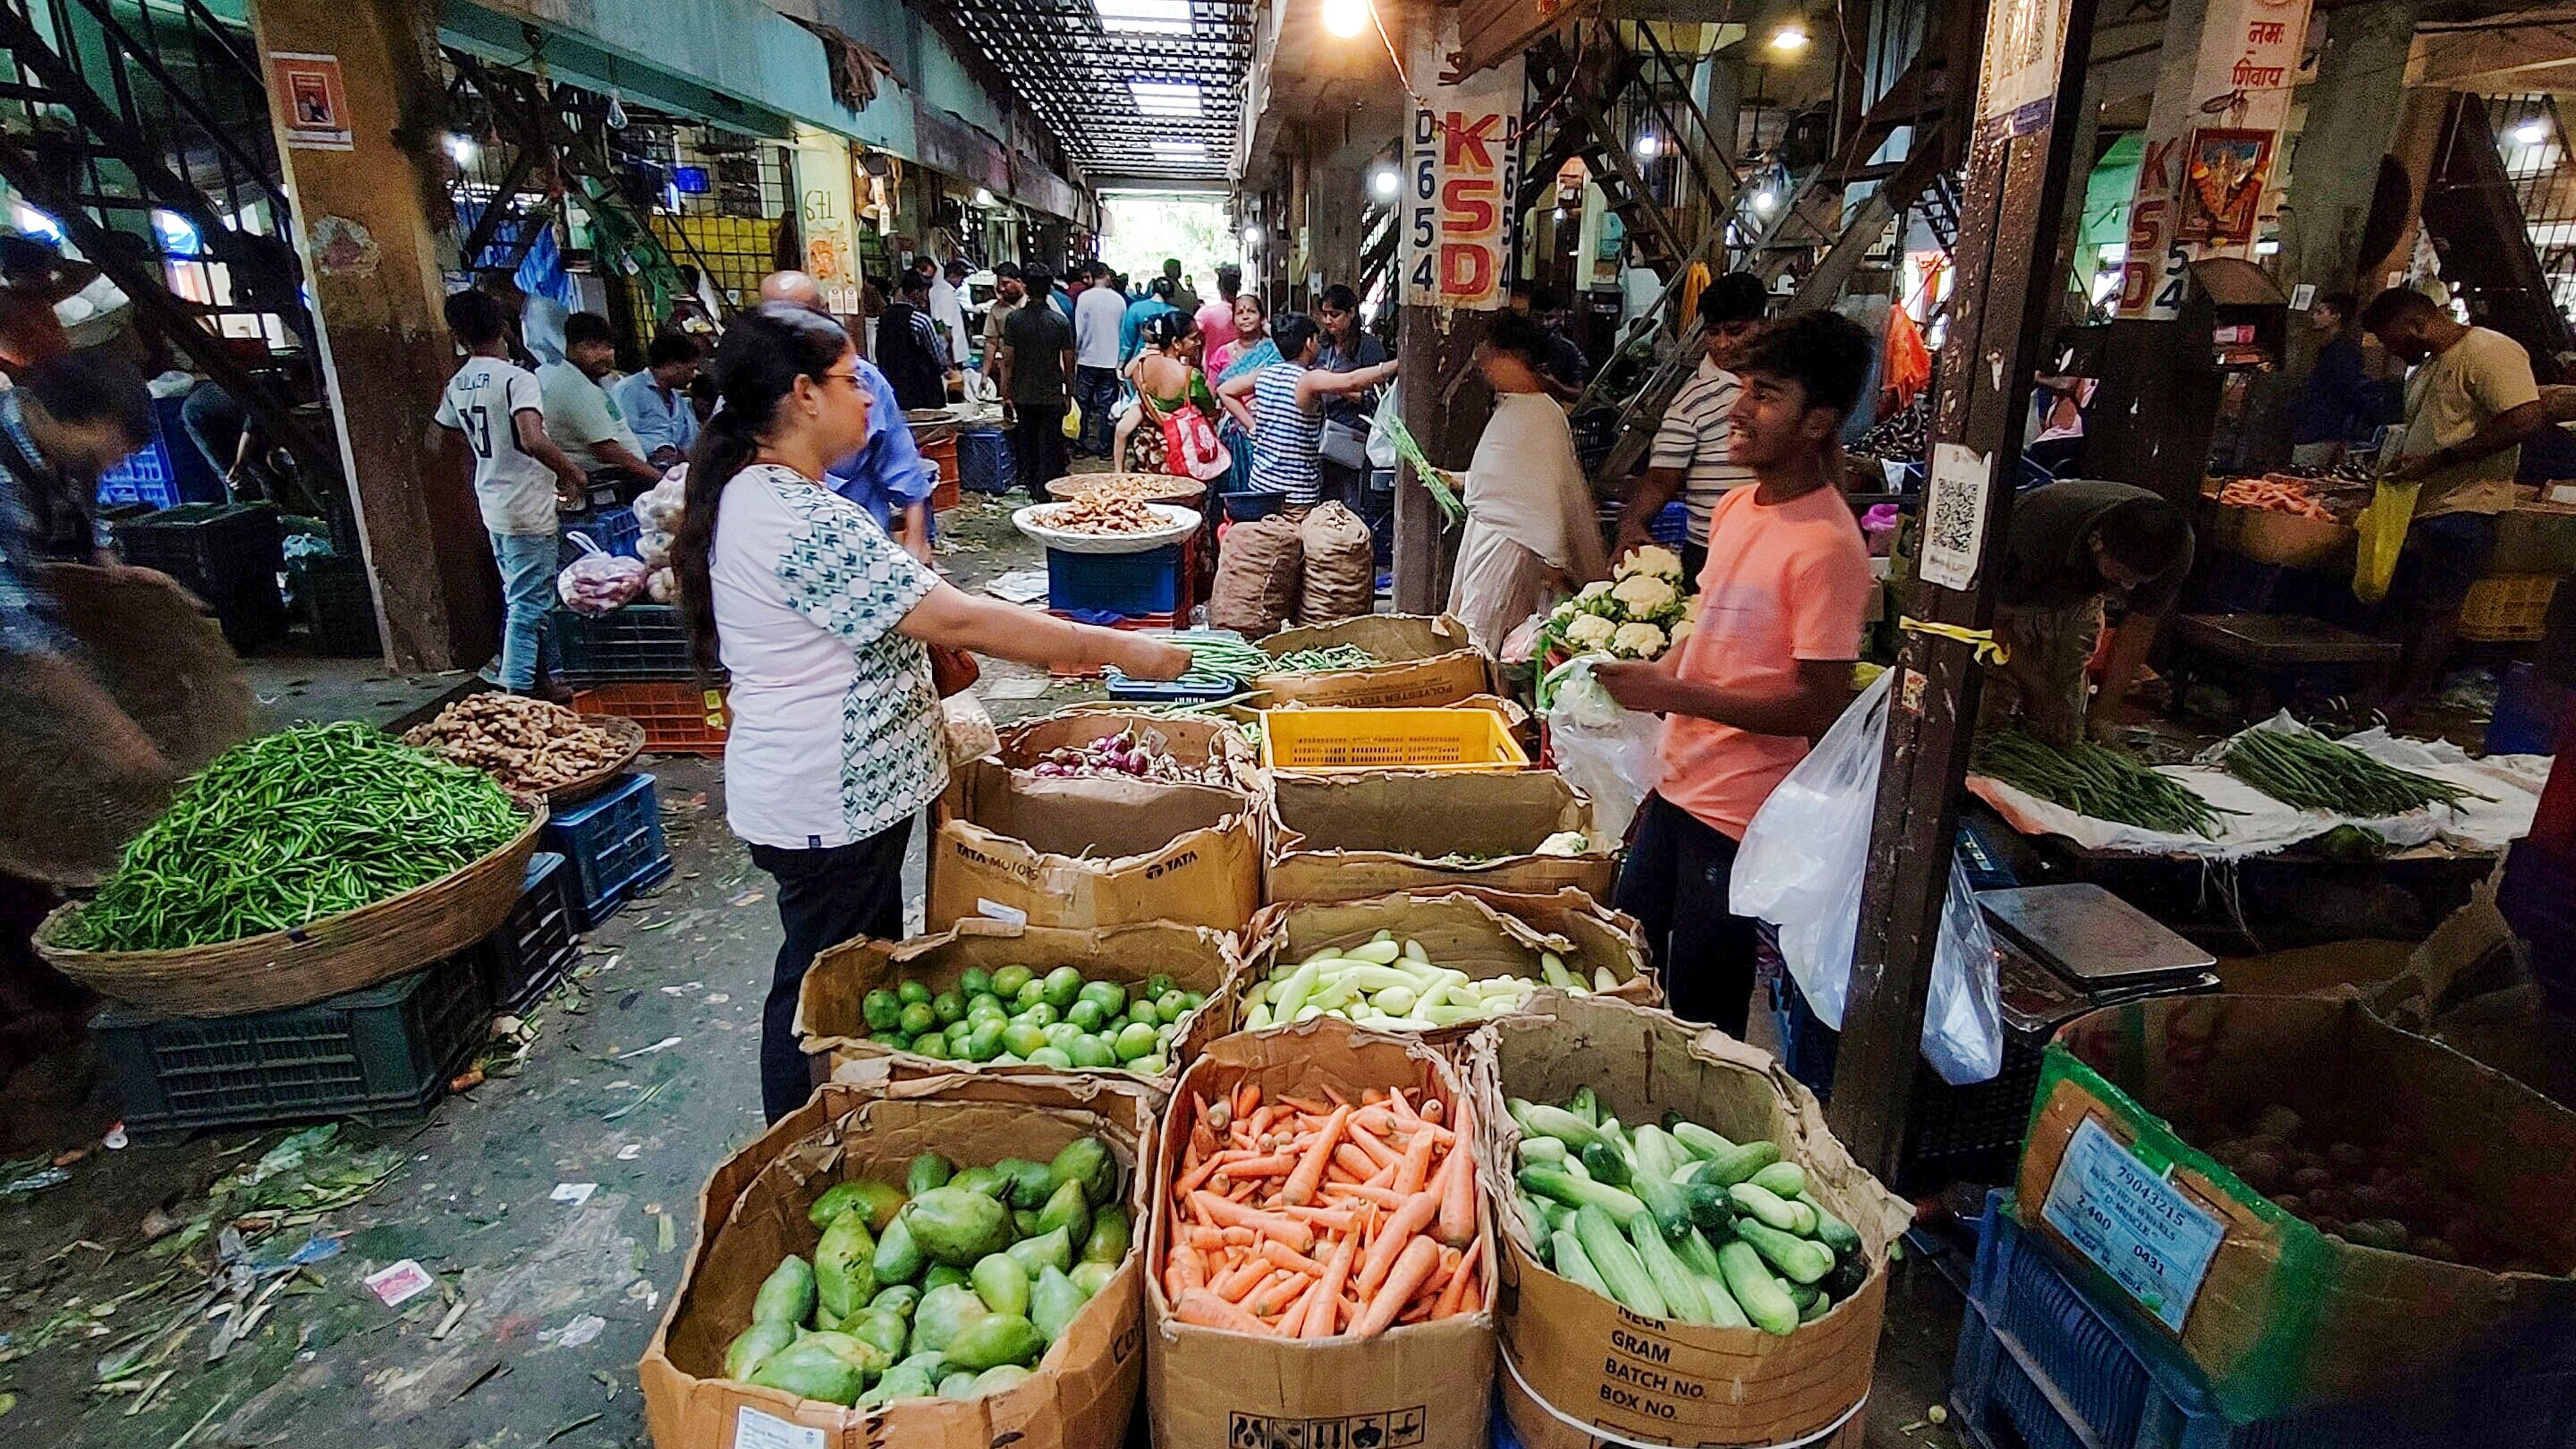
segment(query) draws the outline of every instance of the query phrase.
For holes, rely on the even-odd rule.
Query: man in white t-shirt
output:
[[[1112,415],[1120,391],[1121,329],[1128,302],[1109,281],[1109,268],[1094,260],[1086,270],[1091,282],[1074,304],[1075,359],[1074,400],[1081,412],[1080,435],[1076,440],[1075,454],[1105,457],[1110,454],[1115,420]]]
[[[513,693],[535,694],[554,582],[557,510],[580,505],[587,476],[546,433],[540,386],[534,376],[509,361],[506,317],[494,297],[471,289],[447,297],[444,309],[450,331],[470,354],[446,387],[435,415],[436,425],[462,433],[475,457],[474,487],[503,583],[506,621],[501,657],[488,677]]]
[[[541,365],[535,375],[541,391],[546,429],[557,445],[586,474],[606,473],[650,485],[659,481],[662,472],[645,458],[643,445],[630,428],[603,382],[614,367],[614,335],[607,317],[585,311],[567,317],[564,327],[564,360]]]
[[[1682,551],[1686,576],[1695,580],[1705,560],[1712,509],[1729,491],[1754,481],[1750,470],[1730,460],[1730,419],[1741,384],[1731,368],[1763,327],[1768,297],[1759,280],[1748,274],[1732,273],[1715,279],[1704,291],[1697,304],[1706,350],[1692,378],[1676,393],[1660,421],[1644,474],[1636,481],[1623,508],[1613,556],[1620,557],[1650,541],[1653,520],[1677,494],[1685,501],[1688,538]]]

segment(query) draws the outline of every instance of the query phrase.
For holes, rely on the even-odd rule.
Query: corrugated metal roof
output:
[[[1187,180],[1226,177],[1252,49],[1253,0],[951,0],[953,18],[1006,77],[1021,100],[1053,130],[1073,159],[1093,177]]]

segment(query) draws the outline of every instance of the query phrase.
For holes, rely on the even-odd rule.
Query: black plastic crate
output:
[[[497,1013],[518,1014],[551,991],[583,956],[575,921],[575,903],[567,888],[573,877],[565,856],[552,852],[537,852],[529,861],[523,894],[501,927],[473,950]]]
[[[630,899],[666,879],[674,868],[665,848],[654,775],[638,772],[629,774],[596,797],[553,813],[543,830],[544,848],[567,857],[567,891],[577,928],[588,931],[611,917]]]
[[[186,504],[114,524],[110,533],[125,562],[169,574],[214,610],[228,641],[239,651],[268,643],[284,635],[288,619],[278,577],[284,571],[282,526],[276,509],[266,504]]]
[[[369,657],[383,653],[364,559],[334,555],[318,555],[290,560],[287,566],[290,591],[317,653],[334,657]]]
[[[154,1018],[113,1005],[92,1021],[91,1032],[121,1098],[128,1130],[149,1139],[170,1139],[208,1128],[262,1126],[315,1118],[353,1118],[379,1126],[418,1121],[470,1061],[485,1039],[492,1010],[479,964],[464,953],[391,982],[298,1008],[222,1018]]]
[[[557,680],[576,688],[621,681],[676,681],[694,679],[687,634],[674,605],[638,602],[595,617],[560,608],[552,613],[551,626],[558,661],[554,671]]]

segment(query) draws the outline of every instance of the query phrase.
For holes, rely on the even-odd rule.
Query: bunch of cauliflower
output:
[[[1671,550],[1655,545],[1633,551],[1617,566],[1612,579],[1592,583],[1556,608],[1545,629],[1571,653],[1601,652],[1628,659],[1652,660],[1690,634],[1698,601],[1684,593],[1685,582],[1680,558]]]

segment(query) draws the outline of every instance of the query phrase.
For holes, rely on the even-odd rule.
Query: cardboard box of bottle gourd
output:
[[[1167,1093],[1184,1065],[1213,1040],[1235,1030],[1240,961],[1232,935],[1205,927],[1151,922],[1081,929],[1016,925],[970,916],[945,932],[898,942],[859,939],[827,949],[816,958],[801,988],[795,1030],[820,1079],[870,1080],[863,1066],[891,1065],[901,1075],[964,1070],[1022,1075],[1051,1075],[1048,1066],[965,1063],[925,1057],[873,1041],[864,1006],[870,993],[916,979],[934,993],[954,991],[971,968],[994,973],[1016,964],[1042,979],[1057,968],[1072,967],[1087,980],[1113,980],[1131,993],[1154,976],[1168,976],[1178,990],[1199,992],[1204,1003],[1179,1019],[1164,1071],[1134,1079]]]
[[[1397,941],[1418,942],[1432,965],[1458,970],[1478,981],[1512,974],[1540,980],[1540,953],[1553,953],[1592,990],[1597,971],[1607,970],[1612,984],[1601,993],[1644,1006],[1660,1005],[1663,997],[1635,919],[1604,908],[1582,890],[1565,889],[1546,896],[1454,887],[1434,887],[1353,901],[1285,902],[1265,907],[1246,928],[1238,1024],[1247,1017],[1252,992],[1321,951],[1364,945],[1385,930]],[[1418,1032],[1425,1040],[1446,1045],[1465,1039],[1473,1023]]]
[[[2508,1376],[2518,1347],[2563,1342],[2576,1311],[2576,1113],[2437,1041],[2387,1025],[2357,1001],[2224,995],[2155,999],[2105,1008],[2065,1024],[2047,1052],[2017,1186],[2016,1214],[2112,1310],[2177,1347],[2208,1378],[2213,1399],[2239,1423],[2273,1417],[2308,1405],[2374,1398],[2409,1386],[2461,1390],[2506,1405],[2555,1401],[2553,1394],[2515,1394]],[[2306,1193],[2309,1214],[2352,1212],[2352,1222],[2330,1235],[2260,1191],[2208,1149],[2220,1149],[2278,1192]],[[2302,1150],[2356,1163],[2367,1182],[2323,1169],[2304,1186],[2286,1170]],[[2394,1226],[2412,1252],[2355,1241]],[[2485,1251],[2425,1241],[2434,1234],[2475,1236]],[[2428,1218],[2424,1198],[2454,1199]]]
[[[915,1154],[934,1150],[961,1167],[1019,1157],[1044,1162],[1079,1137],[1098,1136],[1124,1175],[1123,1199],[1135,1224],[1150,1202],[1143,1164],[1152,1150],[1154,1099],[1143,1087],[1108,1076],[953,1075],[831,1084],[716,1170],[704,1192],[698,1233],[683,1278],[639,1366],[648,1430],[657,1449],[854,1449],[885,1444],[917,1449],[1088,1449],[1119,1442],[1129,1425],[1143,1367],[1140,1283],[1143,1232],[1105,1285],[1080,1309],[1023,1381],[975,1399],[909,1397],[858,1409],[805,1399],[723,1377],[726,1348],[751,1322],[753,1303],[767,1277],[790,1253],[811,1258],[821,1232],[808,1218],[807,1208],[835,1183],[866,1177],[900,1185]]]
[[[928,925],[934,931],[976,915],[1020,923],[1081,928],[1161,919],[1236,931],[1260,905],[1267,802],[1234,788],[1089,778],[1038,778],[989,758],[970,762],[955,772],[947,812],[929,849]]]
[[[1857,1443],[1884,1313],[1888,1246],[1910,1221],[1911,1210],[1856,1164],[1827,1128],[1815,1098],[1767,1054],[1724,1035],[1609,997],[1570,998],[1543,992],[1530,1014],[1498,1019],[1469,1038],[1465,1052],[1502,1262],[1500,1376],[1506,1415],[1527,1449],[1581,1449],[1603,1442],[1700,1444]],[[1669,1111],[1738,1143],[1770,1140],[1805,1171],[1808,1192],[1857,1231],[1871,1272],[1859,1290],[1787,1335],[1644,1317],[1542,1266],[1516,1205],[1513,1172],[1521,1135],[1506,1101],[1559,1104],[1585,1086],[1623,1123],[1660,1122]]]

